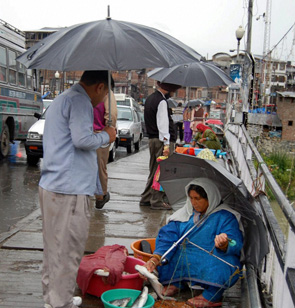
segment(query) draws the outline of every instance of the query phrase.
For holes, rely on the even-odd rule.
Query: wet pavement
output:
[[[40,169],[37,167],[31,167],[26,164],[26,155],[24,147],[20,142],[16,142],[11,151],[13,155],[9,155],[6,159],[0,161],[0,233],[7,231],[22,218],[26,217],[28,215],[34,210],[38,208],[38,184],[40,176]]]
[[[0,160],[0,233],[8,231],[16,223],[22,218],[26,216],[39,207],[38,202],[38,184],[40,176],[40,167],[42,164],[42,159],[37,166],[28,166],[26,159],[26,154],[23,142],[15,141],[15,145],[11,145],[10,155],[6,159]],[[126,148],[117,147],[115,162],[122,158],[134,155],[134,153],[128,155]],[[140,150],[141,150],[147,147],[148,139],[145,137],[142,141]]]
[[[139,239],[156,237],[160,227],[165,224],[166,217],[174,211],[156,211],[146,207],[139,207],[140,194],[144,189],[148,173],[149,151],[145,148],[134,154],[123,158],[108,165],[109,179],[109,188],[111,199],[102,210],[96,210],[92,201],[91,219],[89,235],[84,253],[94,253],[100,246],[116,244],[125,245],[128,249],[130,254],[134,254],[129,245]],[[40,210],[38,206],[27,216],[20,220],[9,230],[0,234],[0,307],[5,308],[11,307],[18,308],[28,307],[32,308],[43,307],[41,279],[42,257],[43,244],[42,239],[42,224]],[[15,179],[7,179],[7,186],[1,175],[1,190],[10,189],[16,194],[21,194],[22,196],[19,208],[28,204],[38,205],[37,194],[39,175],[32,173],[33,179],[26,187],[28,167],[22,169],[16,176],[18,182],[11,184]],[[239,289],[241,285],[237,284],[237,287],[229,289],[227,298],[231,301],[224,301],[224,307],[240,307]],[[103,307],[100,298],[87,294],[83,299],[82,307]],[[77,287],[76,295],[80,295],[80,291]],[[174,206],[173,210],[178,209]]]
[[[89,236],[84,253],[94,252],[100,247],[104,245],[118,244],[125,245],[131,254],[130,244],[134,241],[142,238],[155,237],[160,226],[164,224],[168,211],[153,211],[148,208],[139,207],[140,194],[144,189],[148,173],[149,151],[145,149],[108,165],[109,179],[109,188],[111,199],[102,210],[95,210],[92,202],[92,213]],[[0,233],[0,258],[1,262],[0,269],[0,307],[13,307],[17,308],[26,307],[43,307],[41,281],[42,251],[43,247],[42,238],[42,224],[40,210],[37,206],[30,214],[19,221],[9,231]],[[38,204],[37,195],[39,175],[36,173],[36,178],[27,188],[25,184],[27,180],[26,173],[30,167],[26,167],[21,165],[14,168],[20,167],[14,178],[8,179],[1,179],[1,188],[3,193],[6,186],[11,192],[11,198],[15,198],[20,200],[17,210],[30,203]],[[101,299],[91,296],[85,296],[83,307],[102,307]],[[21,215],[26,215],[24,210]],[[6,203],[11,202],[7,199]],[[22,196],[21,198],[14,195]]]

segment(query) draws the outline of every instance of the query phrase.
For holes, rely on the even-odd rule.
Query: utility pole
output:
[[[246,128],[249,108],[249,83],[248,78],[251,73],[252,76],[252,69],[250,74],[250,68],[252,64],[250,61],[251,47],[252,27],[253,5],[253,1],[255,0],[249,0],[248,5],[248,16],[247,37],[247,46],[246,51],[248,55],[247,57],[244,57],[243,81],[243,106],[242,110],[243,114],[243,121],[242,121]],[[252,88],[253,88],[253,80],[252,78],[251,84]],[[252,94],[251,96],[250,94],[250,102],[251,100]],[[254,76],[251,77],[253,78]],[[253,93],[253,89],[252,90]]]
[[[263,82],[263,104],[266,108],[266,106],[269,102],[270,89],[271,81],[271,59],[270,46],[270,42],[271,10],[271,4],[272,6],[271,0],[267,0],[266,9],[264,16],[265,27],[264,32],[263,58],[262,72]]]

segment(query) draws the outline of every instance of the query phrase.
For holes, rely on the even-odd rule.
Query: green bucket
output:
[[[127,307],[131,307],[133,303],[139,295],[141,291],[130,289],[113,289],[105,292],[101,295],[101,299],[103,303],[105,308],[117,308],[118,306],[113,305],[108,302],[118,299],[120,299],[130,297],[131,299],[127,306]],[[148,298],[146,304],[142,307],[145,308],[151,308],[154,304],[154,300],[152,296],[148,294]]]

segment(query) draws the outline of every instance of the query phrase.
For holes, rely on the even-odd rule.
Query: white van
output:
[[[118,106],[127,106],[132,108],[138,111],[141,111],[140,105],[131,97],[123,93],[115,93],[115,98]]]

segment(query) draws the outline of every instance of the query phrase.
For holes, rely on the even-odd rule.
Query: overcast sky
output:
[[[111,15],[113,19],[133,22],[156,28],[173,36],[193,48],[202,55],[210,59],[216,52],[226,52],[237,47],[235,32],[240,24],[246,29],[248,12],[248,0],[185,0],[179,1],[169,0],[60,0],[0,0],[0,18],[21,30],[34,30],[46,27],[62,27],[107,18],[107,6],[110,5]],[[295,0],[272,0],[272,9],[270,43],[270,48],[274,47],[295,22]],[[253,0],[252,41],[251,53],[263,55],[264,21],[262,17],[257,21],[257,17],[266,11],[266,0]],[[295,60],[295,45],[290,59],[294,37],[294,27],[272,55],[283,60]],[[246,34],[241,42],[241,49],[246,49]]]

